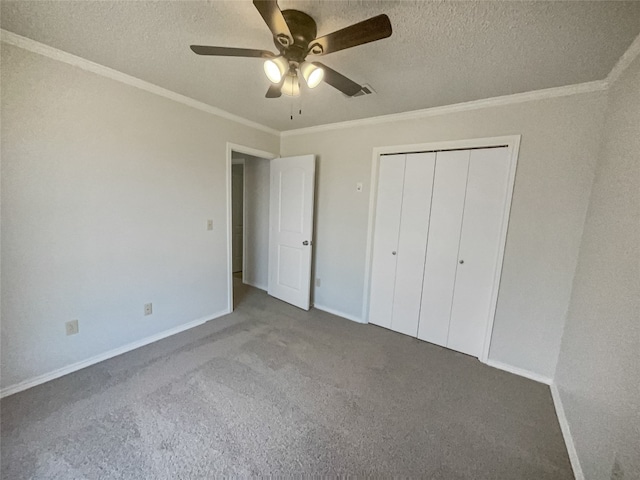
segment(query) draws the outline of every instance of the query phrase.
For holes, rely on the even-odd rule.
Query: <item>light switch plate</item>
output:
[[[208,220],[207,221],[207,230],[209,231],[213,230],[213,221],[214,220],[210,219]]]
[[[363,184],[360,182],[359,181],[356,185],[356,192],[361,193],[363,190]]]
[[[72,335],[78,334],[79,333],[79,329],[78,320],[73,320],[65,323],[65,327],[66,333],[67,336]]]

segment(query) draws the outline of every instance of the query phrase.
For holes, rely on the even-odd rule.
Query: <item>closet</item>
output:
[[[385,155],[380,157],[372,257],[369,317],[371,323],[477,357],[482,353],[487,329],[494,309],[496,279],[500,273],[501,250],[503,246],[503,220],[508,195],[510,156],[508,147]]]

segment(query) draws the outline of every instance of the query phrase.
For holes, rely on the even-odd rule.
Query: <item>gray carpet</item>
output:
[[[2,400],[1,408],[1,466],[3,479],[173,479],[275,475],[345,475],[406,476],[440,479],[570,479],[572,473],[548,387],[486,366],[472,358],[374,326],[361,325],[318,311],[305,312],[268,297],[264,292],[245,287],[239,289],[240,303],[234,314]]]

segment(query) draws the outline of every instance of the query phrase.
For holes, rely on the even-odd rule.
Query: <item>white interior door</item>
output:
[[[270,172],[270,214],[268,294],[303,309],[308,310],[310,306],[310,296],[314,198],[315,175],[315,155],[300,156],[271,159]]]
[[[419,321],[426,249],[429,225],[436,153],[432,152],[407,154],[404,175],[404,184],[397,253],[397,264],[395,278],[395,288],[393,292],[393,309],[391,326],[392,330],[408,335],[417,336]]]
[[[430,223],[425,263],[418,338],[443,346],[447,346],[447,341],[455,282],[460,237],[470,154],[469,150],[462,151],[446,151],[437,153],[436,160]]]
[[[373,246],[369,317],[369,322],[387,328],[391,328],[397,260],[397,254],[403,191],[405,163],[406,154],[384,155],[379,158],[379,176],[377,192],[377,200]]]
[[[244,207],[243,202],[244,166],[241,164],[232,165],[232,267],[234,273],[243,271],[243,213]]]
[[[493,311],[492,305],[494,280],[500,268],[498,261],[502,243],[502,227],[509,182],[509,148],[473,149],[470,154],[469,170],[455,285],[447,347],[477,357],[481,356],[488,324]]]

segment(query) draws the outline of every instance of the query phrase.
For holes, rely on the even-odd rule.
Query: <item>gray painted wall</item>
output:
[[[610,88],[604,140],[600,154],[582,241],[572,295],[555,378],[583,470],[587,479],[640,479],[640,164],[640,56]],[[612,477],[612,471],[624,472],[624,477]]]
[[[571,287],[601,136],[606,99],[604,91],[390,123],[286,136],[281,139],[281,152],[283,156],[310,153],[318,154],[316,205],[315,276],[321,279],[321,286],[313,289],[316,303],[359,318],[362,314],[372,154],[373,147],[521,134],[522,138],[500,291],[490,353],[492,359],[551,378],[555,371],[560,341],[570,297]],[[356,193],[356,182],[364,183],[364,193]]]
[[[243,272],[243,240],[244,228],[243,224],[244,216],[244,207],[243,203],[244,197],[244,168],[243,164],[232,164],[232,180],[231,184],[232,194],[232,212],[231,216],[232,220],[232,273]]]
[[[199,319],[209,318],[227,310],[227,222],[226,142],[232,142],[267,151],[279,151],[279,137],[250,128],[48,58],[3,43],[1,52],[2,76],[2,162],[1,197],[2,213],[1,384],[3,388]],[[80,334],[66,337],[64,322],[78,318]],[[143,316],[143,304],[153,302],[153,316]],[[206,231],[207,219],[213,219],[214,231]]]

